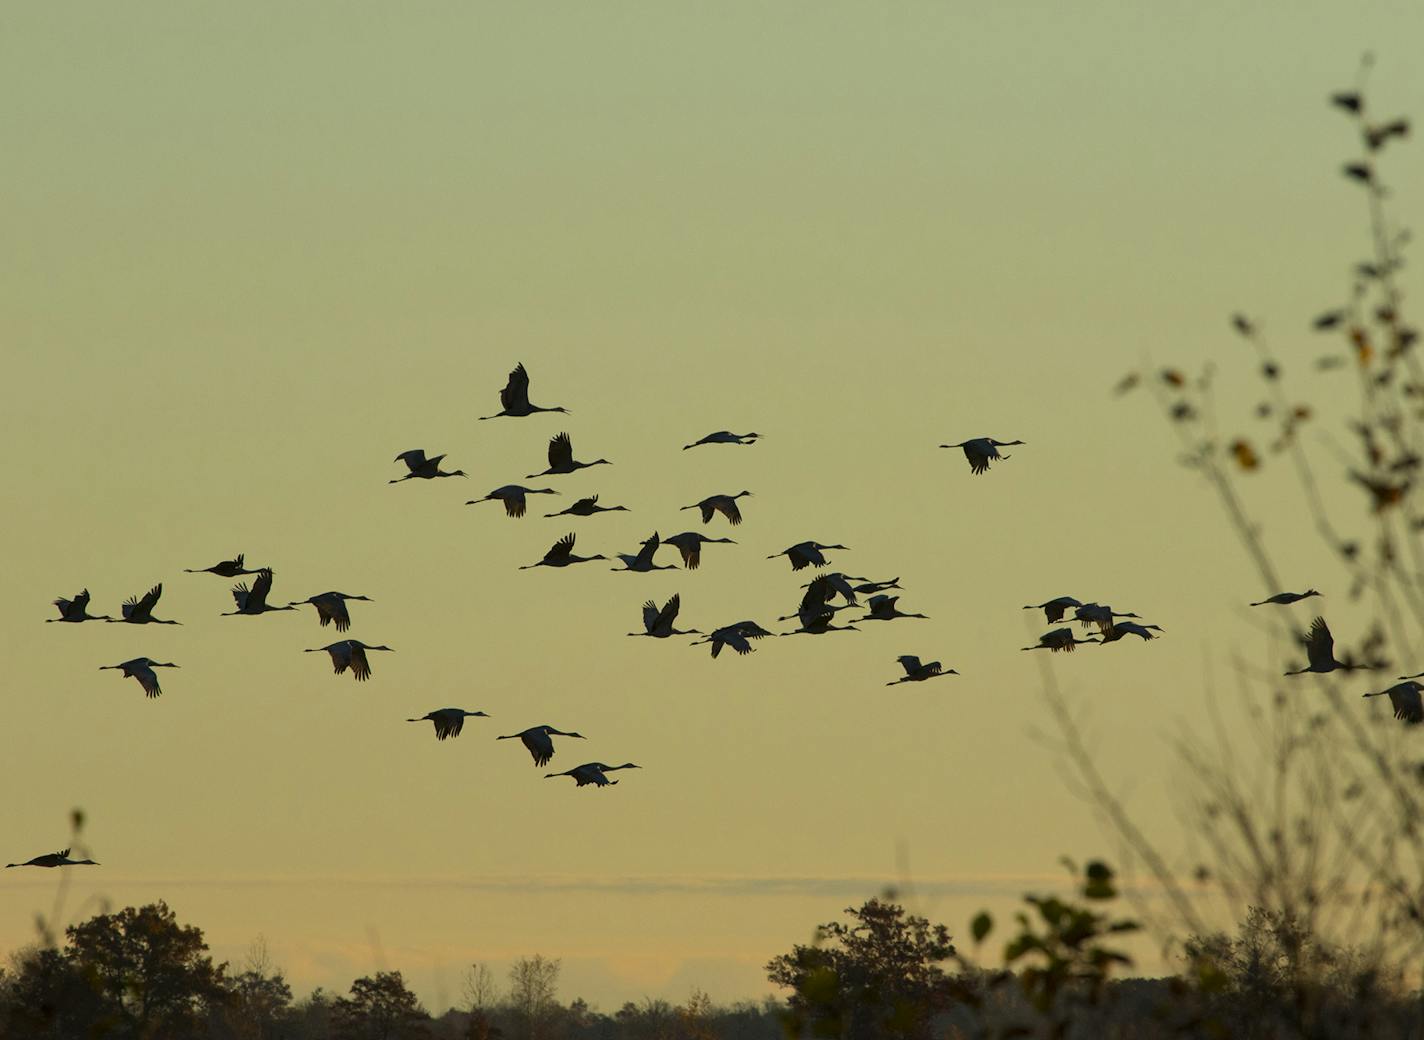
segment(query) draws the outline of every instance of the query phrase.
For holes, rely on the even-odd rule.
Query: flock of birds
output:
[[[776,620],[798,623],[793,630],[775,633],[754,620],[739,620],[705,632],[676,627],[682,600],[675,593],[660,606],[650,599],[642,607],[642,630],[627,635],[660,639],[697,636],[689,645],[709,645],[713,659],[725,648],[747,656],[764,637],[858,631],[857,624],[928,617],[899,609],[900,579],[874,580],[837,571],[818,574],[807,583],[795,611]],[[1050,629],[1024,651],[1074,652],[1081,645],[1114,643],[1130,635],[1145,641],[1155,639],[1163,628],[1105,604],[1063,596],[1022,608],[1042,611]],[[269,602],[274,577],[271,567],[248,568],[241,554],[208,567],[185,570],[228,578],[253,577],[231,588],[235,609],[221,616],[254,615],[313,606],[320,624],[344,634],[352,625],[348,602],[371,602],[370,597],[331,590],[279,606]],[[738,543],[690,530],[664,538],[654,531],[634,553],[617,553],[614,571],[639,573],[677,569],[675,564],[655,562],[663,545],[676,549],[684,569],[699,569],[704,545]],[[60,615],[47,621],[71,623],[179,624],[153,615],[164,590],[161,583],[123,603],[119,617],[89,614],[90,591],[53,601]],[[367,681],[373,672],[367,654],[393,649],[348,638],[303,652],[329,654],[336,676],[350,671],[355,681]],[[568,413],[567,408],[536,406],[529,401],[529,376],[523,364],[518,364],[500,394],[501,410],[480,420],[527,417],[542,412]],[[1309,665],[1288,675],[1371,667],[1335,660],[1332,637],[1323,618],[1316,617],[1304,642]],[[1396,718],[1415,725],[1424,721],[1422,674],[1400,678],[1398,685],[1365,696],[1389,696]],[[553,738],[585,739],[582,734],[540,724],[496,739],[521,741],[538,768],[546,767],[555,755]],[[548,442],[548,468],[525,479],[561,476],[610,462],[605,459],[577,461],[569,433],[558,433]],[[848,546],[805,540],[766,557],[786,557],[793,572],[825,569],[832,563],[827,553],[848,551]],[[939,447],[962,450],[973,475],[985,474],[992,464],[1010,459],[998,449],[1026,443],[981,437]],[[444,456],[413,449],[395,456],[408,472],[388,483],[467,476],[462,470],[442,470]],[[559,495],[555,488],[507,484],[465,504],[501,502],[509,519],[525,517],[530,495]],[[705,526],[719,516],[733,527],[743,522],[739,500],[753,496],[745,490],[732,494],[714,494],[679,509],[698,511]],[[180,667],[144,656],[100,668],[135,679],[150,699],[163,693],[156,669]],[[406,721],[432,723],[437,740],[458,738],[468,718],[489,718],[485,712],[447,706]],[[554,543],[541,558],[518,569],[557,568],[610,559],[602,555],[576,555],[576,535],[571,532]],[[619,783],[607,774],[640,766],[589,762],[544,777],[571,777],[577,786],[609,787]],[[887,687],[961,673],[905,653],[896,659],[904,674],[886,683]],[[595,493],[544,517],[589,517],[601,512],[628,511],[623,505],[603,505]],[[761,433],[713,432],[683,447],[756,444]],[[93,859],[72,860],[67,849],[6,866],[49,867],[94,864]],[[1250,606],[1289,605],[1321,594],[1311,588],[1303,593],[1279,593]],[[838,613],[857,608],[866,612],[845,624],[836,624]],[[1070,622],[1093,634],[1080,639]]]

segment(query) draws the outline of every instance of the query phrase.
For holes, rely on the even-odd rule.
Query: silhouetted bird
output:
[[[582,734],[575,732],[565,732],[548,725],[541,725],[527,729],[516,734],[500,736],[496,739],[519,739],[532,756],[534,765],[540,767],[547,765],[555,753],[552,736],[561,736],[579,739],[585,739]]]
[[[1029,610],[1042,609],[1045,613],[1046,623],[1055,624],[1062,620],[1067,610],[1071,608],[1077,608],[1083,606],[1080,601],[1070,596],[1062,596],[1037,605],[1027,605],[1022,609]]]
[[[569,776],[575,779],[577,788],[591,784],[600,787],[615,785],[620,781],[607,779],[606,773],[623,769],[641,767],[632,763],[627,763],[616,766],[612,766],[601,763],[586,763],[568,771],[560,773],[546,774],[546,778]]]
[[[1337,670],[1353,670],[1358,666],[1345,664],[1335,659],[1333,653],[1333,638],[1323,617],[1315,617],[1307,636],[1301,641],[1307,652],[1308,664],[1306,668],[1284,672],[1285,676],[1308,673],[1326,673]]]
[[[518,569],[530,569],[541,566],[560,568],[573,564],[607,559],[600,554],[586,557],[574,555],[572,551],[576,540],[575,533],[570,533],[554,544],[546,553],[542,560],[530,565],[523,565]]]
[[[607,460],[601,458],[592,462],[578,462],[573,459],[571,439],[567,432],[556,434],[549,442],[547,454],[549,468],[539,473],[527,475],[528,479],[549,475],[563,475],[573,473],[580,469],[602,464],[612,464]]]
[[[297,610],[296,606],[290,605],[280,607],[269,605],[266,601],[272,587],[273,571],[263,568],[250,588],[244,583],[240,583],[231,590],[237,609],[233,612],[225,612],[220,616],[257,615],[267,612],[286,610]]]
[[[863,583],[852,586],[855,593],[868,595],[883,592],[892,589],[901,589],[899,576],[886,581],[867,582],[863,579],[849,579]]]
[[[1021,445],[1026,443],[1018,440],[1007,442],[1003,442],[990,438],[976,438],[957,444],[948,444],[940,445],[941,448],[961,448],[974,474],[981,474],[987,471],[992,461],[1006,460],[1012,457],[1000,454],[998,448],[1008,446]]]
[[[5,866],[8,868],[30,866],[50,868],[75,865],[100,865],[91,859],[75,860],[68,858],[72,849],[67,848],[60,851],[35,857],[30,860],[20,863],[10,863]]]
[[[736,500],[742,497],[751,496],[752,492],[744,490],[734,495],[720,494],[710,496],[695,504],[681,507],[682,510],[700,509],[702,522],[708,524],[716,512],[722,513],[732,525],[739,525],[743,519]]]
[[[557,490],[529,488],[518,485],[506,485],[492,491],[481,499],[467,501],[466,504],[476,504],[486,501],[494,500],[503,502],[507,516],[513,518],[523,517],[526,512],[526,496],[532,494],[560,494]]]
[[[1389,697],[1395,718],[1409,724],[1417,724],[1424,723],[1424,700],[1421,700],[1421,684],[1414,681],[1403,681],[1385,690],[1363,694],[1364,697],[1387,695]]]
[[[1091,643],[1098,643],[1102,640],[1095,637],[1082,640],[1076,639],[1071,628],[1058,628],[1042,635],[1035,646],[1021,648],[1021,650],[1034,650],[1045,649],[1055,652],[1073,652],[1076,646]]]
[[[598,504],[599,496],[595,494],[578,500],[569,507],[556,513],[545,514],[546,518],[568,515],[587,517],[600,512],[613,511],[629,511],[627,507],[621,506],[605,507]]]
[[[71,599],[59,598],[53,601],[53,605],[59,609],[60,617],[46,619],[47,622],[62,622],[79,623],[90,620],[101,620],[110,621],[115,620],[108,616],[96,616],[87,614],[87,607],[90,601],[90,592],[86,589]]]
[[[1302,593],[1283,592],[1270,596],[1263,600],[1248,605],[1255,606],[1272,604],[1281,605],[1289,605],[1311,597],[1323,595],[1314,589],[1309,589]]]
[[[439,469],[439,463],[447,456],[443,454],[428,458],[422,449],[413,449],[401,453],[395,457],[395,461],[404,461],[409,471],[405,476],[388,481],[388,483],[396,483],[415,478],[428,479],[459,476],[466,478],[467,474],[463,471],[444,472]]]
[[[464,719],[468,717],[490,717],[480,710],[472,712],[459,708],[443,708],[430,712],[419,718],[408,719],[409,722],[433,721],[436,738],[442,741],[448,738],[458,737],[463,729]]]
[[[633,555],[620,553],[615,554],[618,559],[623,562],[624,566],[620,568],[612,568],[611,571],[646,572],[661,569],[678,569],[672,565],[658,565],[653,562],[653,558],[661,543],[658,533],[654,532],[652,536],[641,544],[641,548],[638,553]]]
[[[506,385],[500,392],[501,411],[490,416],[478,417],[483,420],[499,417],[525,417],[538,412],[558,412],[567,414],[568,410],[563,407],[543,407],[530,404],[528,394],[530,379],[523,363],[519,363],[509,375]]]
[[[832,608],[826,607],[822,613],[813,617],[800,619],[800,627],[790,632],[779,633],[780,636],[793,636],[797,634],[810,634],[814,635],[825,634],[829,632],[858,631],[854,623],[843,626],[838,626],[833,623],[835,612]]]
[[[723,430],[706,435],[693,443],[685,446],[683,451],[697,446],[709,444],[727,444],[750,445],[763,435],[758,433],[736,434]]]
[[[723,647],[728,646],[741,655],[749,654],[754,650],[749,641],[774,635],[754,621],[745,620],[712,631],[706,638],[694,641],[690,645],[711,644],[711,655],[714,659],[718,657]]]
[[[909,655],[902,655],[896,659],[906,673],[903,677],[886,684],[886,686],[909,682],[919,682],[943,675],[959,675],[954,669],[943,670],[940,661],[922,663],[917,656]]]
[[[896,596],[881,595],[871,596],[867,608],[870,613],[856,621],[883,620],[893,620],[899,618],[909,618],[928,619],[927,615],[916,613],[907,613],[899,611],[897,604],[900,597]]]
[[[122,606],[122,618],[110,620],[135,624],[155,623],[176,625],[181,623],[170,620],[162,620],[152,617],[152,611],[162,594],[163,588],[161,582],[152,588],[142,598],[134,596],[126,600]]]
[[[792,546],[778,553],[770,555],[766,559],[774,559],[783,555],[787,556],[794,571],[802,570],[809,566],[820,567],[826,566],[828,562],[822,553],[827,550],[849,550],[846,546],[835,544],[828,545],[813,541],[806,541]]]
[[[835,595],[841,596],[848,607],[858,605],[857,593],[860,589],[850,584],[852,582],[865,582],[864,578],[854,578],[841,572],[834,572],[821,575],[800,588],[809,590],[818,582],[824,582],[823,587],[826,591],[826,600]]]
[[[821,575],[803,587],[805,591],[794,615],[778,617],[777,621],[799,620],[803,627],[824,615],[830,615],[839,610],[847,609],[849,604],[838,607],[831,606],[829,601],[836,592],[836,587],[831,575]]]
[[[177,664],[157,662],[144,656],[112,666],[101,666],[99,670],[121,670],[123,677],[130,677],[136,679],[150,699],[161,695],[162,691],[156,674],[153,669],[159,667],[178,668]]]
[[[1143,625],[1132,622],[1116,622],[1102,636],[1101,642],[1105,644],[1120,640],[1127,635],[1134,635],[1144,640],[1151,640],[1157,638],[1152,632],[1163,632],[1161,628],[1154,624]]]
[[[220,562],[208,568],[196,569],[185,569],[185,573],[211,573],[228,578],[260,573],[260,569],[256,570],[245,569],[244,554],[237,554],[233,559]]]
[[[334,622],[337,632],[346,632],[352,624],[344,601],[358,601],[373,602],[365,595],[351,595],[336,591],[330,591],[299,601],[294,601],[290,606],[297,607],[303,604],[311,604],[316,608],[321,626],[325,627]]]
[[[700,552],[703,545],[711,543],[737,544],[730,538],[709,538],[697,532],[688,531],[663,539],[664,543],[676,546],[680,553],[686,569],[697,569],[700,565]]]
[[[335,675],[340,675],[350,668],[356,681],[366,681],[372,673],[366,655],[366,651],[384,651],[393,652],[393,648],[383,645],[373,646],[354,640],[345,640],[320,648],[308,649],[303,652],[328,652],[331,658]]]
[[[1111,631],[1115,623],[1114,618],[1131,618],[1140,620],[1140,616],[1134,613],[1114,611],[1110,606],[1094,603],[1087,603],[1079,606],[1074,612],[1073,619],[1080,622],[1085,627],[1096,627],[1102,635],[1106,635]]]
[[[696,630],[677,630],[673,626],[680,610],[680,595],[674,594],[666,602],[660,610],[655,601],[649,600],[644,604],[642,614],[645,631],[641,633],[628,633],[629,636],[647,636],[655,638],[666,638],[673,635],[704,634]]]

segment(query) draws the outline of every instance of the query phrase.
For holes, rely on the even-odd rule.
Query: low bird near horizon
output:
[[[262,569],[246,569],[245,564],[245,554],[237,554],[233,559],[222,561],[210,567],[198,569],[185,569],[185,573],[209,573],[228,578],[257,574]]]
[[[160,662],[144,657],[140,657],[112,666],[100,666],[100,670],[120,670],[123,677],[130,677],[136,679],[145,692],[148,698],[157,698],[163,693],[154,669],[159,667],[178,668],[177,664]]]
[[[711,644],[711,658],[717,658],[724,646],[729,646],[740,655],[746,655],[755,651],[750,641],[772,636],[772,633],[753,621],[744,620],[714,630],[704,639],[693,641],[690,645]]]
[[[77,865],[101,865],[91,859],[74,860],[69,858],[71,848],[67,848],[60,851],[38,856],[24,862],[6,864],[7,868],[31,866],[49,868]]]
[[[788,557],[794,572],[810,567],[824,567],[829,563],[823,554],[829,550],[849,550],[847,546],[836,544],[824,544],[814,541],[805,541],[789,547],[782,551],[768,556],[769,561],[783,555]]]
[[[426,721],[432,721],[437,739],[442,741],[459,736],[463,728],[465,717],[490,717],[482,711],[470,711],[460,708],[449,707],[431,711],[419,718],[411,718],[406,721],[416,723]]]
[[[270,605],[266,601],[271,589],[274,574],[270,569],[264,568],[249,588],[245,583],[240,583],[232,588],[231,592],[237,608],[234,612],[225,612],[220,616],[229,616],[244,615],[253,616],[268,612],[299,609],[293,605],[279,607]]]
[[[1308,589],[1302,593],[1283,592],[1275,594],[1263,600],[1248,604],[1254,607],[1268,604],[1283,605],[1290,605],[1310,597],[1321,596],[1321,593],[1313,589]]]
[[[569,776],[575,779],[576,787],[591,785],[602,787],[616,785],[620,781],[607,779],[607,773],[617,770],[642,767],[632,763],[626,763],[616,766],[612,766],[601,763],[586,763],[565,772],[546,774],[545,778]]]
[[[928,619],[927,615],[916,613],[909,613],[901,612],[897,606],[900,596],[889,596],[881,594],[872,596],[868,602],[868,614],[856,621],[883,620],[887,621],[899,618],[907,618]]]
[[[714,543],[738,544],[729,538],[710,538],[699,533],[688,531],[663,539],[664,544],[673,545],[678,549],[686,569],[690,570],[699,569],[701,549],[704,544]]]
[[[674,625],[680,609],[680,594],[674,594],[665,603],[660,610],[654,600],[649,600],[643,605],[642,615],[645,632],[628,633],[629,636],[646,636],[660,639],[675,635],[704,634],[696,630],[677,630]]]
[[[1068,609],[1082,607],[1082,602],[1071,596],[1061,596],[1037,605],[1027,605],[1022,608],[1028,610],[1035,610],[1042,609],[1045,613],[1046,623],[1055,624],[1061,621]]]
[[[601,512],[622,511],[631,511],[625,506],[603,506],[598,504],[600,497],[596,494],[575,501],[569,508],[553,513],[545,514],[545,518],[550,518],[567,515],[585,517],[594,515]]]
[[[1313,621],[1307,635],[1300,641],[1306,650],[1308,663],[1305,668],[1282,673],[1288,676],[1309,673],[1323,674],[1338,670],[1348,671],[1355,670],[1361,666],[1343,663],[1335,659],[1333,651],[1334,644],[1332,635],[1323,617],[1317,616]]]
[[[519,739],[531,755],[535,766],[540,767],[547,765],[555,753],[552,736],[560,736],[586,740],[581,733],[563,731],[548,725],[541,725],[526,729],[516,734],[498,736],[497,740]]]
[[[1100,642],[1105,645],[1120,640],[1128,635],[1134,635],[1145,641],[1159,638],[1151,633],[1164,631],[1161,627],[1154,624],[1141,624],[1130,622],[1117,622],[1112,625],[1109,630],[1103,633]]]
[[[176,625],[182,624],[176,621],[155,619],[152,615],[152,611],[162,594],[163,586],[160,582],[150,589],[143,597],[133,596],[127,599],[122,606],[122,617],[118,619],[110,619],[121,623],[142,624],[150,623]]]
[[[641,543],[641,548],[637,554],[615,553],[617,559],[623,562],[624,566],[619,568],[610,568],[614,572],[637,572],[644,573],[661,569],[678,569],[673,565],[658,565],[653,562],[654,555],[662,543],[658,532],[654,532],[650,538]]]
[[[750,491],[744,490],[734,495],[722,494],[712,495],[692,505],[681,507],[681,511],[696,509],[700,510],[702,523],[709,524],[716,513],[723,514],[734,527],[742,522],[742,516],[736,500],[753,495]]]
[[[482,498],[468,501],[464,504],[478,504],[485,501],[501,501],[504,505],[507,516],[511,518],[520,518],[526,514],[526,496],[532,494],[544,494],[559,495],[558,490],[543,488],[530,488],[518,485],[505,485],[495,489]]]
[[[1410,678],[1400,677],[1404,680],[1385,690],[1362,694],[1363,697],[1388,696],[1396,719],[1412,725],[1424,723],[1424,698],[1420,698],[1424,686],[1414,680],[1420,676]]]
[[[343,640],[324,647],[303,650],[306,652],[326,652],[330,655],[335,675],[341,676],[349,667],[355,681],[364,682],[371,677],[371,669],[366,656],[366,651],[379,651],[394,652],[393,648],[383,645],[368,645],[356,640]]]
[[[576,535],[571,532],[557,542],[549,549],[541,560],[533,564],[520,566],[519,569],[530,569],[541,566],[560,568],[574,564],[607,559],[602,555],[596,555],[587,557],[575,555],[572,551],[576,541]]]
[[[353,595],[335,591],[330,591],[289,604],[295,608],[307,603],[313,605],[317,612],[321,626],[325,627],[334,622],[337,632],[344,632],[349,629],[351,622],[345,601],[373,602],[370,598],[363,595]]]
[[[561,407],[543,407],[531,404],[528,396],[530,378],[522,361],[509,374],[506,385],[500,392],[501,411],[490,416],[479,417],[480,421],[501,417],[523,417],[542,412],[555,412],[569,414],[568,409]]]
[[[60,613],[60,617],[46,619],[47,622],[81,623],[85,621],[94,620],[115,621],[112,617],[91,615],[87,613],[87,607],[90,601],[90,592],[85,589],[71,599],[61,597],[52,601],[54,606],[58,608]]]
[[[986,473],[992,461],[1008,460],[1011,456],[1001,455],[998,449],[1007,446],[1022,445],[1027,443],[1019,440],[1005,442],[986,437],[973,439],[957,444],[941,444],[940,448],[961,448],[974,474]]]
[[[938,676],[959,675],[954,669],[944,670],[940,661],[924,663],[917,656],[909,655],[901,655],[895,659],[902,667],[906,674],[902,677],[885,685],[890,686],[902,683],[924,681]]]
[[[1053,630],[1042,635],[1036,645],[1020,649],[1026,651],[1046,649],[1052,652],[1073,652],[1076,646],[1103,642],[1100,638],[1094,637],[1082,640],[1078,640],[1071,629],[1066,627]]]
[[[688,450],[698,446],[712,444],[725,444],[748,445],[754,444],[762,435],[755,432],[743,434],[736,434],[725,430],[711,433],[688,445],[684,446],[683,450]]]
[[[392,484],[411,479],[429,479],[449,477],[468,477],[463,470],[447,472],[439,469],[440,462],[447,456],[442,454],[428,458],[422,449],[413,449],[398,454],[393,461],[404,462],[409,472],[405,476],[387,481]]]
[[[547,451],[549,468],[539,473],[527,475],[526,479],[534,479],[542,476],[571,474],[581,469],[603,464],[611,464],[608,460],[600,458],[592,462],[581,462],[573,460],[573,451],[570,435],[566,432],[561,432],[550,439]]]

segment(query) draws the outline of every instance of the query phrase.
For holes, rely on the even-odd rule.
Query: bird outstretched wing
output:
[[[551,562],[566,561],[571,555],[575,544],[576,536],[571,532],[557,542],[549,549],[544,558],[545,562]]]
[[[1333,638],[1323,617],[1317,616],[1313,621],[1305,642],[1308,660],[1312,668],[1322,668],[1333,661]]]
[[[254,581],[248,600],[256,605],[264,605],[271,589],[273,577],[273,572],[268,568],[263,568]]]
[[[653,626],[654,630],[671,628],[675,621],[680,609],[680,594],[675,594],[668,599],[659,612],[655,615]]]
[[[551,469],[558,469],[566,467],[573,462],[571,439],[568,433],[562,432],[551,438],[548,447],[548,461]]]
[[[346,632],[350,626],[350,620],[349,613],[342,598],[335,596],[324,595],[316,598],[313,603],[318,613],[320,624],[324,627],[334,622],[337,632]]]
[[[530,380],[525,367],[521,361],[510,373],[506,384],[499,394],[502,407],[505,411],[519,411],[527,409],[529,404],[528,393]]]
[[[639,567],[646,567],[652,564],[654,556],[661,543],[658,533],[654,532],[650,539],[644,542],[635,559]]]
[[[649,600],[643,605],[642,612],[643,623],[646,631],[651,634],[655,630],[657,621],[659,617],[659,609],[655,601]]]
[[[897,658],[908,676],[916,673],[921,666],[920,660],[917,656],[909,655],[904,655]]]
[[[370,678],[371,672],[364,649],[361,645],[347,642],[350,663],[354,679],[358,681],[365,681]]]

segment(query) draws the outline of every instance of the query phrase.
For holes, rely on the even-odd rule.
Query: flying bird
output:
[[[616,766],[612,766],[601,763],[587,763],[565,772],[546,774],[545,778],[568,776],[575,778],[577,788],[591,784],[600,787],[616,785],[620,781],[607,779],[607,773],[617,770],[641,767],[632,763],[627,763]]]
[[[646,636],[660,639],[675,635],[704,634],[696,630],[681,631],[673,627],[680,609],[680,594],[673,594],[659,610],[655,601],[649,600],[644,604],[642,613],[645,632],[628,633],[629,636]]]
[[[437,739],[443,741],[460,735],[466,717],[490,717],[480,710],[472,712],[459,708],[442,708],[430,712],[419,718],[406,719],[410,722],[432,721]]]
[[[941,662],[937,661],[922,663],[917,656],[909,655],[902,655],[896,659],[906,673],[903,677],[886,684],[888,686],[909,682],[918,682],[944,675],[959,675],[954,669],[943,670]]]
[[[585,739],[582,734],[575,732],[565,732],[548,725],[541,725],[526,729],[516,734],[500,736],[496,739],[519,739],[530,753],[536,767],[546,766],[555,754],[552,737],[559,736],[581,739]]]
[[[384,651],[393,652],[393,648],[384,645],[372,646],[356,640],[344,640],[324,647],[304,650],[304,652],[329,652],[335,673],[338,677],[350,668],[356,681],[365,681],[370,678],[371,669],[366,656],[366,651]]]
[[[852,581],[865,582],[865,578],[855,578],[847,575],[842,572],[833,572],[816,577],[812,582],[800,587],[809,590],[818,582],[824,582],[827,603],[833,594],[843,597],[846,606],[853,606],[858,605],[857,593],[868,586],[857,587],[850,585]]]
[[[58,608],[60,613],[60,617],[46,619],[47,622],[64,622],[79,623],[90,620],[100,620],[111,621],[116,620],[108,616],[95,616],[87,613],[87,607],[90,601],[90,592],[85,589],[71,599],[61,597],[54,600],[53,605]]]
[[[1357,666],[1344,664],[1333,657],[1333,638],[1323,617],[1317,616],[1313,621],[1307,636],[1301,641],[1307,652],[1308,666],[1302,669],[1284,672],[1287,676],[1308,673],[1326,673],[1337,670],[1354,670]]]
[[[894,589],[901,589],[899,576],[886,581],[867,582],[863,579],[849,579],[862,582],[863,583],[853,586],[854,593],[870,595]]]
[[[1409,724],[1417,724],[1424,723],[1424,702],[1421,698],[1421,692],[1424,688],[1420,683],[1406,680],[1385,690],[1363,694],[1364,697],[1387,695],[1389,697],[1395,718]]]
[[[797,634],[807,634],[818,635],[830,632],[853,631],[859,631],[853,623],[843,626],[838,626],[833,623],[835,611],[828,607],[820,614],[813,617],[800,619],[800,627],[792,631],[780,633],[781,636],[793,636]]]
[[[837,607],[831,606],[829,601],[838,591],[832,575],[821,575],[805,586],[805,591],[794,615],[778,617],[777,621],[799,620],[803,626],[815,621],[823,615],[832,615],[839,610],[847,609],[849,603]]]
[[[272,586],[273,572],[265,567],[254,581],[250,589],[245,583],[240,583],[231,590],[237,609],[232,612],[225,612],[220,616],[257,615],[267,612],[299,609],[294,605],[279,607],[269,605],[266,601]]]
[[[1067,610],[1084,606],[1080,601],[1070,596],[1061,596],[1037,605],[1027,605],[1022,608],[1028,610],[1042,609],[1045,613],[1046,623],[1055,624],[1062,620]]]
[[[373,602],[365,595],[351,595],[336,591],[330,591],[299,601],[295,601],[289,606],[298,607],[303,604],[311,604],[316,608],[321,626],[325,627],[334,622],[337,632],[346,632],[349,628],[351,623],[345,601],[358,601]]]
[[[728,444],[747,445],[754,444],[762,435],[758,433],[736,434],[723,430],[706,435],[693,443],[685,446],[683,451],[697,446],[709,444]]]
[[[897,618],[911,618],[928,619],[928,615],[901,612],[897,606],[899,596],[889,596],[881,594],[873,596],[869,600],[867,608],[869,612],[865,617],[857,619],[858,621],[881,620],[893,620]]]
[[[543,476],[571,474],[580,469],[602,464],[612,464],[607,460],[601,458],[592,462],[578,462],[573,459],[571,439],[568,433],[562,432],[550,439],[547,454],[549,468],[540,473],[528,475],[527,480]]]
[[[393,461],[404,461],[409,471],[405,476],[387,481],[392,484],[415,478],[428,479],[459,476],[464,478],[468,475],[463,471],[446,472],[439,469],[439,463],[447,456],[443,454],[427,458],[422,449],[413,449],[398,454]]]
[[[518,569],[531,569],[535,567],[544,566],[560,568],[573,564],[607,559],[601,555],[596,555],[587,557],[574,555],[572,551],[575,544],[576,537],[574,533],[570,533],[554,544],[546,553],[542,560],[530,565],[523,565]]]
[[[1268,604],[1289,605],[1310,597],[1323,595],[1316,590],[1308,589],[1302,593],[1283,592],[1275,594],[1263,600],[1248,604],[1254,607]]]
[[[1140,620],[1140,616],[1134,613],[1113,611],[1110,606],[1094,603],[1087,603],[1079,606],[1074,612],[1073,619],[1079,621],[1085,628],[1095,626],[1104,637],[1111,631],[1115,624],[1114,618],[1131,618]]]
[[[517,485],[506,485],[492,491],[481,499],[467,501],[466,504],[477,504],[481,502],[494,500],[503,502],[507,516],[513,518],[523,517],[526,512],[526,496],[532,494],[549,494],[556,495],[561,494],[553,489],[530,488]]]
[[[152,615],[152,611],[162,594],[163,588],[161,582],[152,588],[142,597],[133,596],[127,599],[122,606],[122,617],[118,619],[109,619],[124,623],[141,624],[152,623],[176,625],[181,623],[175,621],[155,619]]]
[[[569,507],[561,511],[545,515],[546,518],[568,515],[586,517],[600,512],[615,511],[629,511],[627,507],[621,506],[604,507],[598,504],[599,496],[595,494],[578,500]]]
[[[1152,632],[1162,632],[1161,627],[1154,624],[1143,625],[1132,622],[1116,622],[1102,635],[1101,643],[1105,644],[1120,640],[1127,635],[1134,635],[1144,640],[1151,640],[1157,638]]]
[[[245,569],[244,554],[237,554],[233,559],[220,562],[210,567],[198,569],[185,569],[185,573],[212,573],[223,577],[230,578],[260,573],[260,570]]]
[[[157,676],[153,669],[160,667],[178,668],[177,664],[157,662],[144,656],[111,666],[101,666],[100,670],[121,670],[123,677],[130,677],[136,679],[149,698],[157,698],[162,692]]]
[[[685,532],[663,539],[664,543],[676,546],[680,553],[685,567],[690,570],[699,568],[701,547],[706,544],[716,543],[737,544],[730,538],[709,538],[697,532]]]
[[[734,495],[720,494],[712,495],[692,505],[681,507],[682,511],[696,509],[700,510],[702,522],[706,524],[710,523],[715,513],[722,513],[732,525],[739,525],[742,521],[742,516],[736,500],[742,497],[751,496],[752,492],[744,490]]]
[[[1040,637],[1038,644],[1030,647],[1021,648],[1021,650],[1035,650],[1046,649],[1052,652],[1073,652],[1076,646],[1091,643],[1100,643],[1100,639],[1095,637],[1082,640],[1076,639],[1071,628],[1059,628],[1046,633]]]
[[[523,363],[519,363],[510,373],[506,384],[500,393],[501,411],[490,416],[478,417],[483,420],[499,417],[526,417],[537,412],[558,412],[568,414],[568,410],[563,407],[544,407],[533,405],[529,402],[528,394],[530,379]]]
[[[619,553],[615,554],[619,560],[623,562],[623,567],[609,569],[616,572],[620,571],[633,572],[647,572],[660,569],[678,569],[672,565],[658,565],[653,562],[653,557],[662,543],[658,533],[654,532],[650,538],[641,543],[641,550],[636,554],[627,554]]]
[[[942,444],[940,448],[961,448],[972,470],[975,475],[987,472],[991,461],[1008,460],[1011,456],[999,454],[998,448],[1008,446],[1021,445],[1025,443],[1019,440],[1004,442],[989,438],[976,438],[957,444]]]
[[[787,556],[794,571],[802,570],[809,566],[824,567],[828,562],[822,553],[827,550],[849,550],[845,546],[837,544],[828,545],[813,541],[806,541],[792,546],[775,554],[770,555],[766,559],[773,559],[783,555]]]
[[[100,865],[95,861],[88,859],[76,860],[68,858],[72,849],[67,848],[57,852],[41,855],[21,863],[10,863],[5,866],[9,868],[31,866],[50,868],[75,865]]]
[[[711,644],[711,655],[714,659],[718,657],[723,647],[728,646],[741,655],[751,654],[754,650],[749,641],[767,637],[773,634],[752,620],[745,620],[715,630],[703,639],[694,641],[690,645]]]

